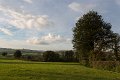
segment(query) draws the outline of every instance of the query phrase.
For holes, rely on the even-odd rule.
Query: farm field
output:
[[[60,63],[55,62],[51,63],[53,62],[34,62],[18,60],[8,60],[0,59],[0,80],[120,80],[120,73],[118,73],[107,71],[94,69],[83,67],[85,66],[82,66],[78,63],[64,63],[58,62]]]

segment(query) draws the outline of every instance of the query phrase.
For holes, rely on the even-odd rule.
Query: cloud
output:
[[[71,50],[72,48],[72,44],[63,44],[65,43],[61,44],[55,45],[57,44],[50,45],[44,46],[46,45],[35,45],[27,43],[25,42],[27,41],[21,40],[8,40],[0,38],[0,47],[5,48],[9,48],[20,49],[24,49],[22,48],[26,49],[37,50]]]
[[[63,43],[67,41],[69,41],[69,39],[66,39],[60,36],[61,35],[56,35],[49,33],[48,35],[40,37],[41,38],[35,37],[31,38],[27,40],[27,43],[41,45],[48,45],[54,43]]]
[[[43,28],[47,28],[46,27],[48,28],[49,26],[53,26],[53,23],[50,19],[49,21],[49,17],[46,15],[35,15],[22,13],[25,11],[21,12],[16,10],[13,10],[13,9],[1,6],[0,5],[0,10],[4,15],[5,13],[5,16],[9,17],[4,19],[7,19],[3,21],[7,21],[7,23],[21,29],[35,29],[39,30]]]
[[[32,47],[24,41],[20,40],[8,40],[0,38],[1,45],[0,46],[0,47],[7,48],[22,49],[25,47],[27,49],[29,47]],[[34,45],[34,47],[35,47],[35,46]],[[32,49],[33,48],[31,48],[31,49]]]
[[[32,2],[32,0],[22,0],[24,1],[31,4]]]
[[[5,28],[0,28],[0,32],[4,32],[3,33],[8,35],[11,36],[13,35],[11,31]]]
[[[86,4],[74,2],[73,2],[69,4],[68,7],[73,10],[77,12],[82,11],[82,12],[92,9],[93,9],[97,6],[94,4]]]
[[[48,43],[43,40],[42,40],[37,37],[34,37],[29,39],[25,42],[32,44],[39,45],[39,44],[43,45],[47,45]]]

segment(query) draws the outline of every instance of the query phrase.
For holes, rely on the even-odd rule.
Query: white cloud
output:
[[[34,50],[32,49],[39,50],[71,50],[72,48],[72,44],[63,44],[65,43],[61,44],[55,45],[57,44],[50,45],[44,46],[46,45],[35,45],[27,43],[25,42],[27,41],[19,40],[8,40],[0,38],[0,47],[5,48],[9,48],[20,49],[24,49],[22,48],[27,49],[29,49]]]
[[[82,11],[82,12],[92,9],[93,9],[97,6],[94,4],[86,4],[74,2],[73,2],[67,6],[69,7],[69,8],[77,12]]]
[[[26,41],[16,40],[8,40],[0,38],[1,45],[0,46],[1,47],[5,48],[9,48],[22,49],[25,47],[26,48],[30,47],[32,47],[25,42]],[[31,48],[31,49],[32,49],[33,48]]]
[[[74,2],[70,4],[69,3],[68,7],[75,11],[79,11],[81,7],[79,3]]]
[[[31,38],[26,41],[31,44],[44,45],[52,44],[53,42],[53,44],[56,43],[62,43],[70,40],[68,39],[66,39],[62,37],[59,35],[54,35],[49,33],[48,35],[40,37],[41,38],[35,37]]]
[[[53,26],[53,22],[50,20],[49,20],[47,15],[37,15],[27,14],[20,12],[17,11],[12,9],[1,6],[0,7],[0,11],[6,15],[6,16],[10,18],[8,19],[6,18],[7,23],[9,23],[9,24],[21,29],[34,29],[41,30],[39,29],[47,27],[48,29],[49,26]]]
[[[31,4],[32,2],[32,0],[22,0],[24,1]]]
[[[5,28],[0,28],[0,32],[4,32],[2,33],[12,36],[13,35],[11,31]]]

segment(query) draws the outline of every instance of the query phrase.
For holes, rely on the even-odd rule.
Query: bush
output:
[[[7,52],[3,52],[2,55],[3,56],[7,56],[8,53]]]
[[[93,61],[91,66],[94,68],[106,70],[113,71],[117,71],[118,68],[120,71],[120,67],[117,66],[119,66],[119,62],[117,61]]]
[[[14,54],[15,59],[16,58],[20,58],[22,55],[21,51],[20,50],[16,50]]]
[[[53,51],[47,51],[43,53],[43,57],[44,61],[49,62],[58,62],[60,58],[59,59],[59,54],[58,54]]]
[[[64,51],[58,52],[60,56],[60,62],[79,62],[78,55],[71,50],[67,50],[69,51]]]
[[[66,62],[73,62],[74,58],[74,53],[71,49],[70,51],[66,51],[65,53],[65,57],[64,57]]]
[[[26,56],[27,58],[27,60],[32,61],[43,61],[42,57],[39,55],[30,55]]]

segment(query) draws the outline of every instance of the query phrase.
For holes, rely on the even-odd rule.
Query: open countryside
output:
[[[112,72],[104,70],[101,70],[93,69],[82,66],[78,63],[64,63],[60,62],[58,63],[54,62],[56,63],[48,62],[32,62],[28,61],[14,60],[4,60],[0,59],[0,79],[3,80],[119,80],[120,78],[120,73]]]
[[[120,80],[120,28],[119,30],[120,23],[120,19],[119,15],[120,11],[120,0],[91,0],[87,1],[77,0],[18,0],[0,0],[0,80]]]

